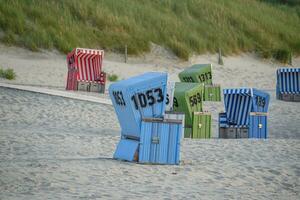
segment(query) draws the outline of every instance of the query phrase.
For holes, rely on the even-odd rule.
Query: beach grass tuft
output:
[[[0,78],[4,78],[10,80],[12,80],[16,78],[16,74],[13,69],[9,68],[8,69],[4,69],[0,68]]]
[[[108,78],[110,82],[114,82],[118,80],[119,79],[117,75],[115,74],[110,74],[109,73]]]

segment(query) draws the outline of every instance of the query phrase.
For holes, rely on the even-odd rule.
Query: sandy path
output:
[[[275,74],[276,70],[281,64],[259,59],[254,54],[245,54],[237,56],[231,56],[223,58],[225,65],[223,66],[217,64],[217,55],[210,55],[192,56],[189,61],[184,62],[175,57],[172,53],[158,46],[154,45],[150,53],[144,55],[139,57],[129,57],[128,63],[124,63],[123,56],[111,53],[106,53],[103,66],[105,71],[109,73],[114,73],[118,75],[120,79],[125,79],[129,77],[150,71],[164,71],[169,73],[171,80],[178,81],[178,74],[186,67],[196,63],[213,63],[213,79],[214,83],[219,83],[224,87],[254,87],[271,90],[275,90]],[[1,80],[2,81],[13,83],[64,88],[67,74],[66,57],[55,51],[32,52],[18,47],[6,47],[0,44],[0,66],[6,68],[10,67],[14,69],[17,74],[17,79],[13,81]],[[300,66],[300,57],[293,60],[294,66]]]

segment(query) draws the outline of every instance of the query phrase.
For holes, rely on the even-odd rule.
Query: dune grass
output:
[[[114,74],[109,74],[108,76],[108,80],[111,82],[115,82],[119,79],[118,75]]]
[[[283,4],[272,3],[272,1],[252,0],[168,0],[50,0],[0,0],[0,23],[1,41],[6,44],[22,46],[37,52],[38,48],[57,49],[65,53],[76,47],[103,48],[102,49],[122,52],[126,44],[129,54],[137,54],[149,51],[151,42],[158,44],[170,49],[180,58],[187,59],[193,53],[201,54],[205,52],[216,53],[220,47],[225,55],[251,51],[255,51],[266,57],[277,55],[279,51],[286,50],[296,55],[300,54],[300,10],[298,5],[291,6]]]
[[[4,69],[0,68],[0,78],[4,78],[10,80],[12,80],[16,78],[16,74],[13,69],[9,68],[8,69]]]

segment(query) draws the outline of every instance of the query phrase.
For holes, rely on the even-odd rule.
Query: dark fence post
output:
[[[127,63],[127,58],[128,60],[127,53],[127,45],[125,45],[125,63]]]
[[[219,48],[219,53],[218,64],[223,65],[224,65],[223,58],[222,60],[222,55],[221,48]]]

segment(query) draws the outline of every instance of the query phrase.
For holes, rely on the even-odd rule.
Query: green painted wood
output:
[[[194,82],[208,84],[212,84],[212,64],[197,64],[185,69],[185,70],[180,73],[179,74],[179,78],[181,82]]]
[[[204,86],[202,84],[194,83],[186,83],[178,82],[180,83],[175,83],[175,87],[173,103],[173,107],[175,112],[183,112],[185,115],[185,127],[191,127],[192,125],[192,113],[195,112],[200,112],[202,111],[203,97]]]
[[[205,85],[204,88],[204,101],[221,101],[221,89],[220,85]]]
[[[193,119],[192,134],[192,138],[211,138],[211,114],[207,112],[194,112],[193,115]]]

